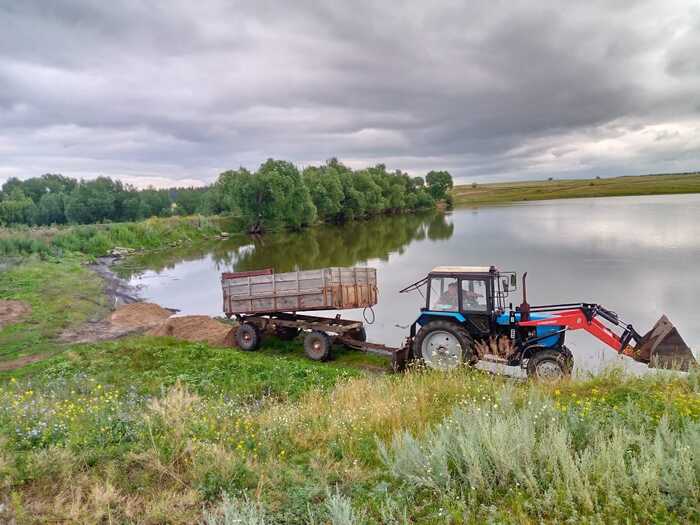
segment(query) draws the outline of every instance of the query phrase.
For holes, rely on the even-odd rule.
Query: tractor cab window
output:
[[[468,311],[486,312],[488,310],[487,297],[487,288],[485,280],[477,279],[462,279],[461,282],[463,310]]]
[[[430,284],[429,309],[437,311],[459,311],[458,294],[458,283],[456,278],[446,277],[431,277]]]

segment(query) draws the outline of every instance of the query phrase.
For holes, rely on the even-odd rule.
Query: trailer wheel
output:
[[[259,329],[253,323],[244,322],[237,329],[235,337],[236,344],[241,350],[248,351],[256,351],[260,345],[261,337]]]
[[[311,359],[315,361],[325,361],[330,358],[331,350],[331,339],[327,334],[321,331],[311,331],[304,337],[304,346],[305,354]]]
[[[275,335],[280,339],[285,341],[289,341],[295,339],[299,334],[299,329],[294,327],[280,326],[275,327]]]
[[[463,327],[451,321],[439,320],[434,320],[422,327],[415,338],[413,345],[413,355],[417,360],[421,360],[430,368],[442,370],[454,369],[466,363],[471,363],[474,357],[473,346],[473,339]]]
[[[537,351],[529,360],[527,366],[527,374],[528,378],[544,381],[554,382],[570,376],[572,371],[573,361],[570,352],[559,350],[551,350],[550,349]]]

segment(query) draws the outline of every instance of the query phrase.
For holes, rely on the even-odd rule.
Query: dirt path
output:
[[[23,367],[31,363],[39,361],[49,356],[46,354],[33,354],[35,355],[24,356],[14,359],[0,362],[0,372],[8,371]]]
[[[75,328],[64,331],[59,337],[59,341],[65,343],[89,343],[114,339],[137,333],[141,333],[158,326],[173,315],[173,311],[152,303],[133,302],[120,306],[105,318],[94,322],[88,322]]]
[[[24,302],[16,300],[0,300],[0,330],[5,326],[19,322],[30,315],[32,310],[30,305]]]

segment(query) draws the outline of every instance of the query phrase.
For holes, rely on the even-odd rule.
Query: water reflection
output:
[[[201,260],[208,257],[218,271],[234,270],[239,271],[272,267],[277,273],[302,269],[311,269],[332,266],[353,266],[375,258],[386,262],[392,253],[402,254],[410,243],[427,239],[433,241],[450,239],[454,231],[454,226],[449,217],[437,211],[410,215],[398,215],[353,222],[340,226],[327,225],[308,229],[301,232],[272,234],[261,237],[238,236],[228,241],[198,245],[192,245],[174,250],[133,257],[117,268],[118,272],[126,278],[137,278],[149,273],[173,270],[184,262]]]
[[[377,322],[368,329],[368,336],[379,342],[399,345],[407,331],[401,327],[411,323],[423,301],[419,295],[397,295],[398,290],[421,277],[435,265],[497,265],[504,269],[529,272],[529,300],[532,304],[577,301],[598,302],[616,311],[643,333],[663,313],[667,313],[691,348],[700,348],[700,328],[696,305],[700,289],[700,276],[697,271],[700,254],[700,195],[634,197],[533,202],[519,205],[457,210],[450,214],[405,215],[353,223],[340,227],[321,227],[299,233],[268,236],[254,241],[247,237],[128,261],[133,284],[144,285],[144,295],[166,306],[180,308],[187,313],[221,314],[219,272],[230,269],[245,270],[272,266],[277,272],[328,266],[372,265],[378,269],[380,298],[376,310]],[[604,363],[617,360],[617,356],[587,334],[571,333],[567,338],[581,368],[594,369]],[[361,319],[361,312],[350,311],[347,317]],[[511,300],[520,303],[519,291]]]

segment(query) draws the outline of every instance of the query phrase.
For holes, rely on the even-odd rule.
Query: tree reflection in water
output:
[[[411,242],[427,238],[433,240],[445,240],[450,238],[454,231],[454,226],[441,211],[378,217],[367,220],[350,222],[340,225],[321,225],[298,232],[271,233],[261,237],[236,236],[229,240],[194,244],[165,251],[134,256],[129,258],[117,267],[117,271],[122,277],[129,278],[135,277],[147,270],[160,271],[172,268],[179,263],[211,257],[217,269],[242,271],[263,268],[273,268],[275,272],[280,272],[336,266],[353,266],[371,259],[387,260],[391,253],[401,253]]]

